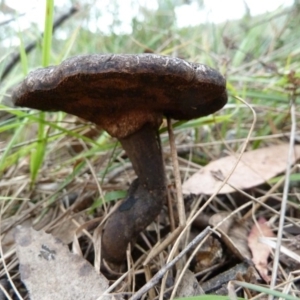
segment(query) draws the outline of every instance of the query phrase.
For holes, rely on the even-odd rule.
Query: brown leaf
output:
[[[227,234],[232,225],[234,221],[234,218],[231,218],[225,219],[231,214],[228,212],[221,211],[223,212],[216,213],[211,216],[209,220],[209,225],[213,226],[214,227],[218,225],[219,223],[218,229],[220,229],[225,233]]]
[[[204,294],[204,292],[197,280],[194,273],[188,269],[187,269],[184,274],[182,279],[178,287],[176,295],[178,297],[183,297],[196,296]]]
[[[227,182],[231,185],[226,185],[218,192],[221,194],[234,192],[235,191],[234,187],[241,189],[247,189],[261,184],[284,171],[286,167],[289,146],[288,144],[284,144],[251,151],[245,152],[233,173]],[[210,195],[217,191],[222,184],[222,180],[228,175],[237,162],[237,156],[228,156],[212,162],[207,165],[190,177],[183,185],[183,194],[203,194]],[[294,147],[293,163],[300,158],[300,145]]]
[[[108,280],[102,275],[97,273],[91,264],[81,257],[70,252],[67,246],[63,245],[59,240],[50,235],[42,231],[36,231],[31,228],[27,228],[18,226],[15,233],[15,239],[17,246],[17,255],[19,259],[21,279],[24,283],[29,291],[30,299],[48,300],[57,299],[55,300],[73,299],[95,300],[105,292],[108,287]],[[112,299],[112,296],[107,295],[101,299]]]
[[[256,224],[254,224],[248,237],[248,245],[251,250],[252,254],[252,260],[255,265],[261,276],[266,282],[270,281],[268,274],[267,263],[269,255],[271,251],[269,246],[259,241],[259,237],[275,237],[267,222],[264,218],[260,218]]]
[[[243,224],[238,223],[240,222],[235,222],[229,232],[228,235],[231,241],[233,246],[238,250],[243,259],[250,259],[251,255],[247,244],[247,237],[248,231],[247,227]]]
[[[245,259],[250,259],[251,255],[247,244],[247,229],[245,225],[240,223],[233,217],[226,219],[230,214],[229,212],[220,212],[215,214],[210,218],[209,223],[212,226],[217,226],[222,220],[222,224],[216,229],[221,235],[221,239],[230,250],[235,256],[242,260]]]

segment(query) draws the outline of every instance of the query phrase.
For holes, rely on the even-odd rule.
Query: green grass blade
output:
[[[21,64],[24,76],[25,75],[28,73],[28,62],[27,55],[26,53],[24,44],[22,36],[21,31],[19,31],[19,38],[20,44],[19,48],[21,60]]]
[[[25,119],[20,122],[15,122],[18,123],[18,127],[10,139],[3,153],[0,157],[1,157],[0,162],[0,175],[5,170],[6,166],[6,160],[12,148],[16,142],[24,128],[25,123],[26,125],[27,120]]]
[[[34,184],[39,170],[43,162],[46,151],[47,141],[47,129],[43,121],[45,120],[45,113],[41,112],[39,116],[40,119],[38,131],[38,141],[36,149],[32,152],[30,162],[31,180],[31,184]],[[53,25],[53,20],[54,0],[47,0],[46,4],[45,21],[44,34],[43,39],[42,60],[42,64],[44,67],[48,66],[50,62],[51,50],[52,37]]]
[[[300,298],[289,295],[273,290],[270,289],[266,287],[264,287],[257,285],[244,282],[237,281],[233,281],[233,283],[239,286],[257,291],[258,292],[263,293],[287,300],[300,300],[298,299]]]
[[[224,296],[208,295],[201,295],[199,296],[194,296],[181,298],[177,298],[174,300],[233,300],[228,296]],[[244,298],[236,298],[239,300],[244,300]]]
[[[40,113],[39,116],[41,120],[38,127],[38,135],[37,137],[38,139],[36,148],[32,150],[30,162],[31,180],[31,184],[33,184],[34,183],[37,176],[39,170],[43,162],[46,150],[47,142],[47,133],[44,122],[43,121],[45,118],[45,113]]]
[[[53,25],[53,16],[54,4],[54,0],[47,0],[46,4],[45,21],[44,29],[43,44],[42,64],[44,67],[48,66],[50,62],[51,48],[52,39]]]

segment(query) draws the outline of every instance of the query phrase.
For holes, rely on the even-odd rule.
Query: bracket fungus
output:
[[[160,211],[166,198],[166,189],[165,174],[160,141],[158,130],[164,116],[179,120],[187,120],[208,115],[222,108],[227,101],[226,84],[225,80],[219,72],[202,64],[191,63],[178,58],[150,54],[98,55],[89,55],[77,56],[66,60],[59,65],[38,69],[30,73],[14,90],[12,98],[15,105],[46,111],[63,111],[77,116],[99,125],[111,135],[119,140],[131,161],[135,172],[138,178],[131,184],[126,199],[110,217],[104,230],[102,241],[102,250],[103,258],[110,262],[121,263],[125,257],[127,245],[156,218]]]

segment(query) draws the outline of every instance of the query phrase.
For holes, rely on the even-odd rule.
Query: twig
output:
[[[277,273],[279,264],[280,246],[282,241],[283,229],[285,218],[289,188],[291,168],[295,137],[296,127],[296,115],[295,100],[296,99],[292,98],[290,111],[291,117],[291,134],[289,146],[289,151],[287,161],[287,166],[286,170],[284,187],[283,192],[279,224],[277,238],[277,246],[275,252],[272,271],[272,276],[270,285],[270,289],[273,290],[275,287],[277,277]],[[269,300],[273,300],[273,296],[269,294]]]
[[[179,218],[179,222],[181,227],[184,227],[186,224],[186,219],[184,203],[182,192],[182,188],[180,174],[178,162],[178,160],[176,148],[174,135],[170,118],[168,116],[167,121],[168,131],[170,146],[173,165],[175,182],[177,194],[177,203]]]
[[[155,286],[168,270],[170,270],[187,252],[196,245],[203,239],[206,237],[211,230],[211,228],[207,227],[188,244],[173,260],[168,263],[155,274],[149,282],[148,282],[129,299],[132,300],[137,300],[141,298],[146,292]]]
[[[8,75],[19,61],[20,61],[21,57],[19,51],[11,55],[12,56],[11,61],[7,64],[2,73],[0,78],[0,82],[2,82]],[[73,6],[68,12],[62,15],[54,22],[53,27],[53,32],[65,21],[78,11],[78,7],[77,6]],[[40,38],[28,44],[25,48],[25,53],[27,54],[31,52],[38,44]],[[42,33],[41,38],[43,35]]]

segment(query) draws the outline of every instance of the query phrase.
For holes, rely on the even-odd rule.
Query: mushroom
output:
[[[166,188],[165,175],[160,139],[158,131],[164,116],[179,120],[188,120],[210,114],[222,108],[227,101],[226,84],[225,79],[216,71],[202,64],[193,63],[177,58],[151,54],[131,55],[96,55],[89,55],[77,56],[66,60],[59,65],[35,70],[28,75],[14,90],[12,98],[15,105],[47,111],[60,110],[77,116],[99,125],[111,135],[119,140],[131,161],[135,172],[138,178],[131,184],[126,199],[110,217],[104,230],[102,241],[102,257],[109,262],[118,263],[124,261],[127,245],[155,219],[161,210],[166,196]]]

